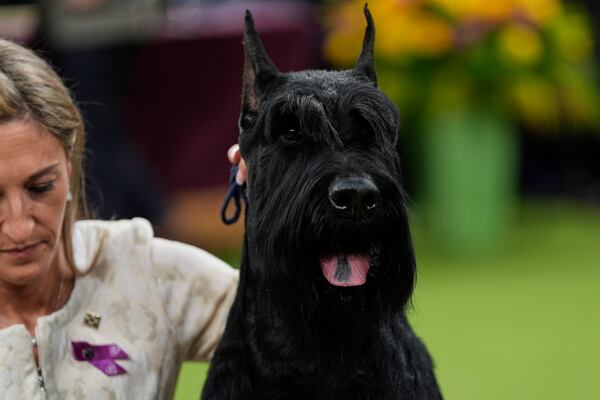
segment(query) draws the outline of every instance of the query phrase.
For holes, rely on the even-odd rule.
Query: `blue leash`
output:
[[[238,221],[241,214],[241,204],[242,200],[247,207],[248,203],[248,200],[245,192],[246,184],[239,185],[236,181],[236,176],[239,166],[235,165],[231,167],[230,178],[230,188],[226,196],[223,204],[221,208],[221,217],[223,224],[230,225]],[[234,204],[234,214],[230,217],[227,216],[227,210],[233,198]]]

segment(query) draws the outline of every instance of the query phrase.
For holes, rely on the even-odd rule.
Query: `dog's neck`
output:
[[[389,310],[384,310],[380,304],[376,302],[370,304],[364,298],[340,295],[339,288],[332,287],[325,291],[314,286],[310,288],[309,293],[299,291],[297,286],[282,281],[275,284],[267,283],[261,276],[261,271],[279,266],[268,265],[269,260],[262,260],[251,253],[245,240],[241,270],[240,294],[243,313],[250,317],[246,320],[253,325],[248,328],[258,337],[264,337],[273,334],[280,334],[298,341],[288,344],[310,357],[321,357],[324,364],[346,366],[360,362],[360,358],[371,346],[389,317]]]

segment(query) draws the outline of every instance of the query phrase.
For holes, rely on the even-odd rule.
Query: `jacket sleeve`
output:
[[[181,349],[184,360],[206,361],[210,359],[223,333],[229,310],[235,296],[239,277],[238,272],[224,262],[205,251],[189,245],[164,239],[154,238],[151,243],[150,256],[157,282],[160,299],[173,329],[173,333]]]

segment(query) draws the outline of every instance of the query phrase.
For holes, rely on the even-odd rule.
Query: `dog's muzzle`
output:
[[[336,212],[345,217],[362,218],[371,216],[375,211],[378,205],[380,198],[380,193],[378,188],[372,178],[366,175],[338,177],[331,182],[328,192],[329,201]]]
[[[337,176],[328,187],[328,198],[335,215],[350,220],[363,220],[372,216],[375,212],[380,202],[380,192],[377,186],[370,176],[366,175]],[[368,273],[371,267],[371,257],[367,252],[358,250],[350,250],[346,249],[339,253],[320,257],[320,263],[321,271],[328,282],[335,286],[359,286],[366,283]]]

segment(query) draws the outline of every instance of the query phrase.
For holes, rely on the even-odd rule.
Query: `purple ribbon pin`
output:
[[[74,358],[79,361],[87,361],[100,370],[108,376],[114,376],[128,373],[125,369],[115,362],[114,360],[128,360],[129,358],[128,354],[116,344],[98,345],[92,345],[86,342],[78,342],[72,341],[72,346]]]

